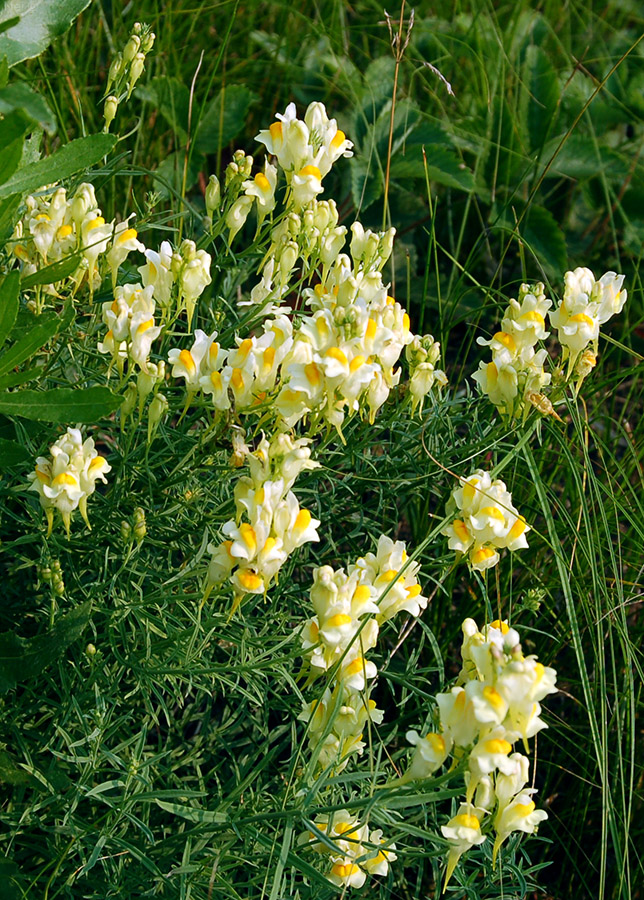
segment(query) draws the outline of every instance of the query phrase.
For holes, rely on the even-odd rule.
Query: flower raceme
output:
[[[322,769],[332,768],[335,773],[343,771],[353,753],[361,754],[365,746],[362,740],[364,727],[369,723],[380,724],[383,713],[369,697],[369,684],[377,674],[376,665],[365,656],[377,643],[380,625],[402,611],[417,617],[428,603],[417,580],[420,565],[408,559],[404,543],[381,534],[375,553],[368,553],[344,570],[324,566],[315,570],[310,596],[315,615],[304,624],[301,636],[310,682],[326,674],[332,677],[321,697],[305,705],[300,718],[308,724],[309,747],[317,756],[317,766]]]
[[[395,844],[385,842],[382,837],[382,830],[369,828],[368,824],[362,824],[345,809],[335,811],[332,815],[318,816],[312,823],[311,829],[300,836],[299,843],[308,845],[316,852],[329,858],[331,866],[327,873],[328,880],[338,887],[362,887],[368,875],[387,875],[390,863],[396,860]],[[325,837],[325,842],[319,839],[321,835]]]
[[[501,330],[495,333],[490,340],[476,339],[479,344],[490,347],[493,357],[491,362],[481,362],[478,370],[473,377],[483,393],[487,394],[500,413],[509,419],[526,417],[531,408],[531,396],[540,394],[543,388],[550,383],[551,375],[543,370],[547,352],[544,348],[535,352],[536,343],[548,337],[548,333],[545,329],[545,317],[553,301],[546,298],[543,283],[533,285],[523,284],[520,289],[518,300],[511,299],[501,324]]]
[[[558,339],[563,348],[562,362],[568,361],[567,378],[573,381],[577,391],[596,363],[600,325],[604,324],[614,315],[620,313],[627,299],[627,293],[622,287],[625,276],[609,271],[596,280],[591,270],[580,267],[565,273],[563,299],[558,307],[551,309],[552,301],[545,297],[543,284],[521,285],[518,300],[511,299],[499,330],[490,340],[476,339],[479,344],[490,347],[493,357],[491,362],[481,362],[473,378],[503,416],[510,418],[526,418],[532,406],[545,414],[553,414],[552,404],[541,392],[551,383],[551,374],[543,371],[547,353],[546,349],[535,350],[536,344],[550,336],[544,325],[546,314],[557,331]]]
[[[558,338],[564,349],[564,361],[568,358],[568,376],[577,377],[579,384],[592,367],[585,370],[582,355],[591,344],[590,353],[596,358],[600,324],[605,324],[612,316],[621,312],[627,300],[627,292],[621,288],[625,277],[611,271],[606,273],[597,281],[590,269],[581,267],[566,273],[564,293],[561,303],[550,315],[551,324],[557,329]]]
[[[310,511],[301,507],[291,488],[301,471],[319,466],[310,457],[309,441],[305,439],[294,440],[285,434],[279,434],[270,441],[263,437],[257,449],[252,451],[241,441],[237,452],[242,457],[241,464],[248,463],[250,474],[239,478],[234,490],[236,517],[225,523],[222,529],[225,539],[220,544],[208,544],[208,551],[211,555],[204,600],[214,587],[228,581],[233,586],[234,600],[233,610],[247,594],[265,594],[290,554],[305,543],[319,540],[317,531],[320,521],[312,517]]]
[[[87,514],[87,498],[94,493],[97,479],[106,482],[106,474],[112,469],[106,459],[98,454],[91,437],[84,440],[79,428],[68,428],[66,433],[55,442],[50,449],[51,458],[43,457],[37,458],[35,471],[27,476],[31,483],[29,489],[37,492],[48,521],[48,536],[52,531],[54,510],[58,508],[69,538],[71,515],[73,511],[79,507],[82,516],[88,527],[90,526]]]
[[[489,473],[479,469],[467,478],[461,480],[460,486],[454,490],[447,504],[446,513],[455,517],[440,532],[449,537],[448,546],[459,554],[467,554],[469,563],[474,570],[483,571],[496,565],[500,559],[499,550],[505,548],[514,551],[528,546],[526,535],[530,527],[512,504],[512,497],[504,482],[498,479],[493,481]]]
[[[440,718],[439,731],[422,737],[415,731],[408,731],[407,739],[415,748],[408,770],[400,781],[406,782],[430,776],[442,766],[450,755],[457,761],[466,761],[466,796],[457,813],[441,830],[450,845],[445,882],[447,884],[461,855],[471,847],[487,840],[481,826],[490,824],[495,832],[494,859],[503,843],[514,830],[532,834],[548,814],[535,808],[533,797],[535,789],[525,787],[529,779],[529,760],[513,750],[513,745],[521,739],[527,749],[527,740],[547,725],[542,721],[540,701],[555,690],[556,671],[538,662],[536,656],[524,656],[517,631],[504,622],[496,621],[480,630],[471,618],[463,621],[462,668],[456,684],[451,690],[436,696]]]

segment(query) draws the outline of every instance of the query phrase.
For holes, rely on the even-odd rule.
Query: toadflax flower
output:
[[[441,531],[449,538],[448,547],[460,554],[468,554],[469,563],[474,570],[483,571],[496,565],[500,559],[498,550],[505,548],[514,551],[528,546],[525,535],[530,527],[512,504],[512,498],[503,481],[491,479],[490,475],[482,470],[477,470],[466,479],[461,479],[461,486],[453,491],[447,505],[447,512],[455,517]]]
[[[556,671],[540,663],[534,655],[524,656],[518,632],[505,621],[495,620],[480,630],[472,618],[463,621],[462,668],[455,685],[449,691],[436,694],[438,730],[421,739],[416,731],[408,731],[407,738],[415,747],[408,770],[397,783],[429,777],[446,761],[449,754],[465,768],[465,799],[457,813],[441,830],[450,845],[444,890],[461,855],[471,847],[483,842],[490,823],[496,834],[493,855],[494,860],[501,845],[513,831],[532,833],[548,814],[535,808],[533,788],[525,788],[529,778],[529,759],[512,749],[515,742],[522,741],[527,752],[527,739],[546,726],[542,719],[540,701],[555,691]]]
[[[80,428],[68,428],[66,433],[55,442],[50,449],[51,458],[43,457],[37,458],[35,471],[27,475],[31,484],[29,489],[37,492],[48,521],[48,535],[52,532],[54,508],[59,509],[69,538],[71,514],[78,507],[82,516],[89,528],[87,513],[87,498],[94,493],[97,479],[106,482],[105,475],[112,469],[105,458],[97,454],[92,437],[83,440]]]

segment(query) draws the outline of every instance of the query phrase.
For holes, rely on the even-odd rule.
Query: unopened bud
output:
[[[87,656],[92,657],[96,655],[97,651],[96,646],[92,643],[88,643],[85,649],[85,652]]]
[[[132,536],[132,527],[130,523],[126,520],[122,520],[120,527],[121,537],[123,541],[127,543],[131,540]]]
[[[110,126],[116,115],[118,107],[118,100],[115,96],[111,95],[105,100],[104,111],[105,125],[104,129],[106,132],[109,130]]]
[[[132,61],[139,51],[141,45],[141,41],[137,34],[133,34],[129,39],[123,51],[123,60],[125,64],[129,64]]]
[[[120,407],[120,412],[121,420],[123,420],[131,414],[135,407],[137,402],[138,394],[137,388],[133,382],[129,382],[124,393],[124,399]]]
[[[142,508],[139,507],[134,510],[134,535],[137,543],[141,543],[147,534],[147,530],[145,512]]]
[[[219,210],[221,195],[220,183],[216,175],[210,175],[209,181],[205,193],[205,203],[207,215],[212,218],[214,212]]]
[[[166,415],[169,405],[167,398],[161,393],[157,393],[150,404],[148,412],[148,442],[150,442],[154,432],[158,426],[162,418]]]
[[[143,36],[141,44],[141,49],[144,54],[148,54],[152,48],[154,44],[156,36],[155,33],[150,31]]]
[[[110,64],[107,87],[107,93],[113,84],[118,80],[123,68],[123,58],[121,53],[117,53]]]
[[[136,84],[142,74],[144,69],[145,55],[142,53],[138,53],[132,62],[130,69],[128,83],[128,100]]]

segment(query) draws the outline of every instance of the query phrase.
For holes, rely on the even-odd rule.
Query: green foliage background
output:
[[[539,735],[537,788],[550,817],[538,838],[511,842],[503,866],[493,873],[488,848],[471,852],[454,882],[455,897],[637,898],[642,892],[642,539],[642,358],[644,339],[640,266],[644,228],[642,11],[638,3],[419,3],[398,77],[388,207],[383,203],[395,65],[382,8],[368,0],[303,4],[142,0],[139,4],[93,3],[41,57],[13,69],[13,82],[40,90],[59,122],[41,136],[47,153],[102,129],[101,100],[112,48],[123,46],[135,19],[150,22],[158,40],[133,101],[118,113],[122,142],[94,178],[107,217],[137,209],[140,233],[147,246],[192,230],[202,209],[204,176],[223,169],[236,145],[258,154],[253,136],[291,101],[323,100],[357,148],[353,160],[339,162],[325,184],[348,225],[357,215],[366,226],[396,225],[399,239],[390,278],[417,331],[432,331],[445,350],[451,389],[419,419],[411,420],[402,397],[388,406],[371,431],[352,423],[345,448],[334,442],[317,453],[325,466],[297,483],[302,500],[322,522],[323,542],[293,559],[271,601],[251,600],[230,621],[225,600],[200,609],[199,559],[233,507],[225,435],[204,435],[205,411],[194,406],[180,429],[164,424],[148,450],[143,429],[121,436],[106,417],[92,432],[113,465],[109,488],[93,498],[91,535],[76,523],[69,542],[57,531],[47,540],[38,503],[22,489],[32,461],[58,433],[51,425],[18,417],[0,418],[0,438],[27,449],[22,460],[4,456],[1,524],[4,600],[0,616],[2,836],[6,858],[0,865],[7,897],[319,898],[335,896],[295,843],[320,800],[293,795],[302,749],[297,625],[305,614],[310,567],[321,562],[342,565],[369,549],[369,539],[384,530],[420,547],[424,576],[436,589],[430,606],[400,649],[394,625],[384,632],[377,697],[386,721],[370,738],[370,763],[328,780],[328,804],[366,810],[396,839],[400,859],[382,885],[355,893],[392,898],[433,897],[445,848],[435,822],[447,813],[454,783],[377,798],[367,787],[390,755],[404,759],[404,733],[428,716],[430,699],[456,671],[460,621],[502,608],[518,624],[528,648],[559,671],[561,692],[548,701],[550,730]],[[600,364],[562,416],[514,434],[472,392],[469,376],[479,361],[474,337],[489,334],[522,280],[543,279],[558,295],[566,267],[625,272],[630,301],[602,339]],[[440,521],[454,478],[481,463],[497,465],[533,530],[528,549],[486,583],[452,567],[442,539],[426,540]],[[88,386],[97,365],[96,336],[82,336],[91,310],[79,310],[76,322],[37,359],[39,387]],[[233,256],[213,247],[213,284],[199,308],[200,326],[209,330],[225,315],[230,336],[236,324],[235,296],[255,269],[261,247]],[[121,533],[137,506],[146,511],[148,534],[140,547]],[[37,572],[59,559],[66,590],[56,597]],[[168,389],[175,411],[184,403],[178,383]],[[427,63],[437,67],[455,92],[453,97]]]

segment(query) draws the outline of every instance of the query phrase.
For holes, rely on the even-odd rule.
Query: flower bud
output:
[[[120,527],[121,536],[122,540],[126,543],[130,542],[132,537],[132,527],[130,523],[126,520],[122,520]]]
[[[145,55],[142,53],[138,53],[135,57],[131,64],[128,82],[128,100],[136,84],[142,74],[144,69]]]
[[[150,31],[142,37],[141,46],[141,50],[144,54],[148,54],[152,48],[154,44],[156,36],[155,33]]]
[[[123,69],[123,58],[121,53],[117,53],[111,62],[108,76],[107,89],[107,93],[109,93],[111,87],[117,80]]]
[[[105,132],[109,131],[110,126],[116,115],[118,107],[118,100],[115,96],[111,95],[105,100],[104,111],[105,124],[104,129]]]
[[[163,394],[157,393],[150,404],[148,412],[148,443],[152,440],[153,435],[161,420],[166,415],[169,405],[167,399]]]
[[[92,643],[88,643],[85,649],[85,652],[87,656],[92,657],[96,655],[97,651],[96,646]]]
[[[135,57],[140,49],[141,41],[137,34],[132,34],[125,47],[123,53],[123,62],[128,65]]]
[[[216,175],[211,175],[205,192],[205,203],[207,215],[212,218],[214,212],[219,210],[221,195],[221,190],[219,181]]]
[[[130,415],[136,406],[138,395],[138,391],[133,382],[129,382],[124,393],[124,398],[120,408],[120,415],[122,421]]]
[[[145,512],[141,507],[137,507],[134,512],[134,536],[138,544],[142,542],[146,535],[147,531]]]

